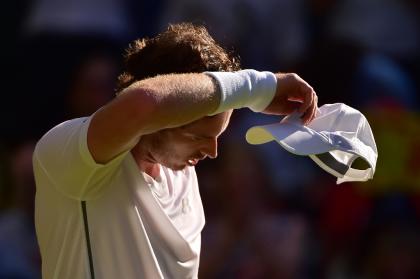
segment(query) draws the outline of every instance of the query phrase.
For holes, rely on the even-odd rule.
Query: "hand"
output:
[[[305,81],[296,74],[292,73],[276,73],[277,81],[277,91],[270,105],[262,112],[268,114],[285,115],[290,114],[295,111],[302,114],[301,119],[306,126],[315,116],[317,108],[318,97],[312,87]]]

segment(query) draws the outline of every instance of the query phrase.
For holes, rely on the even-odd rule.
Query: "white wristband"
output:
[[[255,112],[261,112],[270,104],[275,95],[277,84],[277,77],[271,72],[261,72],[249,69],[235,72],[206,72],[204,73],[214,78],[219,83],[221,94],[221,100],[219,106],[216,111],[210,115],[213,115],[232,109],[248,107]]]

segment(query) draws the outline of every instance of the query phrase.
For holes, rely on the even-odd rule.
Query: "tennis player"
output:
[[[116,98],[90,116],[69,120],[56,126],[44,135],[37,144],[33,157],[37,189],[35,218],[37,236],[42,257],[43,278],[71,279],[197,278],[199,263],[201,240],[200,236],[205,220],[195,169],[198,162],[206,158],[217,158],[217,139],[226,129],[233,110],[244,107],[267,114],[285,115],[297,110],[301,113],[303,124],[313,119],[317,106],[317,97],[313,89],[297,75],[247,70],[241,70],[237,59],[230,55],[215,42],[204,27],[185,23],[170,26],[167,30],[152,39],[137,40],[129,46],[125,58],[125,68],[118,81]]]

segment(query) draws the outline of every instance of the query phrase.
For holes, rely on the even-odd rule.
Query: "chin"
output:
[[[183,170],[187,168],[187,165],[182,166],[171,167],[169,168],[175,171],[179,171]]]
[[[179,171],[184,169],[189,165],[185,164],[162,164],[166,167],[175,171]]]

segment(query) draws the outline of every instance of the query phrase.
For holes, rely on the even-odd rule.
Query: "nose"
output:
[[[218,146],[217,138],[211,138],[213,139],[209,139],[203,147],[201,151],[201,152],[205,154],[209,157],[213,159],[217,157],[217,144]]]

